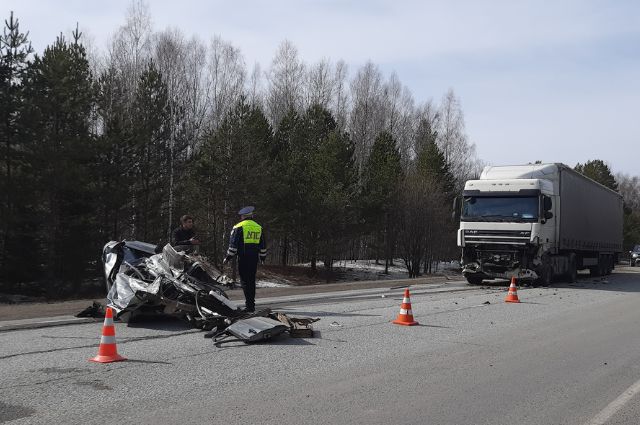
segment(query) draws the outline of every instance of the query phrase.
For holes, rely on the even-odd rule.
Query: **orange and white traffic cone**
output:
[[[507,296],[506,295],[505,302],[516,303],[520,303],[519,299],[518,298],[516,284],[516,278],[512,276],[511,280],[510,285]]]
[[[100,344],[97,356],[90,359],[90,361],[102,363],[107,363],[127,360],[118,354],[116,345],[115,330],[113,319],[113,313],[111,308],[107,306]]]
[[[419,323],[414,320],[412,312],[411,305],[409,289],[405,289],[404,295],[400,310],[396,320],[391,322],[395,324],[407,326],[418,325]]]

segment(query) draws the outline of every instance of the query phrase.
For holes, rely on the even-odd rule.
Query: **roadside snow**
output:
[[[374,260],[343,260],[335,262],[333,266],[333,270],[340,274],[338,280],[343,282],[350,281],[382,280],[403,279],[408,278],[408,273],[403,260],[397,258],[389,268],[389,274],[384,273],[385,267],[383,259],[377,265]],[[277,276],[272,276],[266,275],[261,279],[256,281],[256,288],[286,287],[293,286],[287,279]],[[440,262],[433,265],[433,269],[434,273],[450,275],[459,273],[460,267],[458,260],[449,262]],[[317,264],[317,268],[324,268],[324,263],[320,260]],[[303,267],[310,267],[310,263],[297,264]]]
[[[408,278],[408,272],[402,259],[395,259],[388,269],[388,274],[384,273],[385,267],[384,260],[380,260],[378,265],[372,258],[368,260],[341,260],[334,263],[333,269],[344,274],[341,280],[376,280],[399,279]],[[440,262],[433,265],[434,272],[447,274],[459,272],[459,262],[455,261],[450,262]],[[324,267],[324,263],[320,260],[317,267]],[[301,266],[309,267],[311,263],[305,263]]]
[[[292,286],[287,284],[274,282],[273,281],[257,280],[256,283],[256,287],[259,288],[264,288],[283,287],[287,287]]]

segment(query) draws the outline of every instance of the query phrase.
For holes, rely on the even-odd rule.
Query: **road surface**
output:
[[[624,268],[604,280],[584,276],[577,284],[556,284],[549,288],[519,288],[520,304],[505,304],[506,286],[470,287],[461,282],[419,285],[410,288],[413,313],[420,326],[404,327],[391,324],[399,312],[403,289],[386,288],[325,294],[310,300],[309,294],[277,300],[271,306],[293,315],[322,318],[314,325],[318,335],[312,339],[281,338],[266,344],[248,345],[237,342],[216,344],[174,321],[148,321],[132,325],[116,324],[119,352],[130,360],[103,365],[86,361],[96,354],[101,323],[0,332],[0,423],[25,424],[78,423],[88,424],[121,423],[149,424],[168,423],[271,424],[590,424],[640,424],[640,270]]]

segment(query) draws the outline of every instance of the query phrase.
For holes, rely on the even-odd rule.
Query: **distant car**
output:
[[[640,265],[640,245],[635,245],[633,249],[630,252],[630,265],[633,267],[639,265]]]

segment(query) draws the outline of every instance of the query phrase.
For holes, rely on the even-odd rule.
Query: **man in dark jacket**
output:
[[[190,215],[183,215],[181,218],[181,226],[174,230],[173,235],[173,241],[172,246],[177,247],[182,246],[188,249],[192,249],[200,244],[199,240],[196,236],[193,219]]]
[[[256,274],[258,261],[264,264],[267,253],[265,240],[261,226],[252,220],[254,209],[253,205],[252,206],[242,208],[238,213],[241,217],[241,221],[233,227],[230,238],[229,247],[224,262],[225,264],[228,260],[237,255],[238,259],[238,270],[245,298],[246,311],[251,312],[255,311]]]

